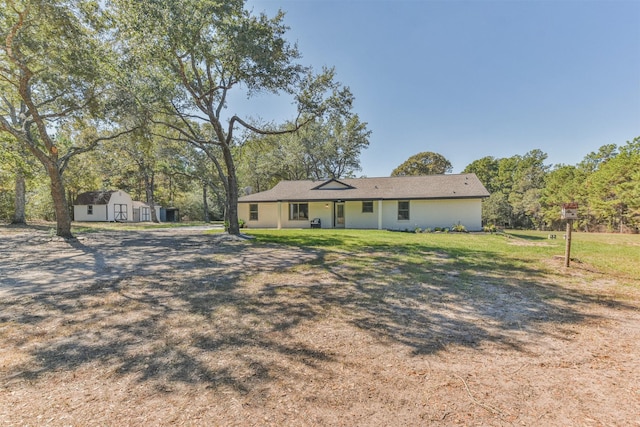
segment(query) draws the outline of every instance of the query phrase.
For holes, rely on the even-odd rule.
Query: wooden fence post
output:
[[[570,262],[571,242],[571,237],[573,220],[568,218],[566,228],[566,235],[565,256],[565,267],[569,267]]]

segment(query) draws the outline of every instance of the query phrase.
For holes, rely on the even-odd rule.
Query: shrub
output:
[[[246,223],[245,222],[243,219],[238,219],[238,224],[240,229],[245,228]],[[224,230],[226,231],[230,230],[229,229],[230,224],[228,220],[225,220],[224,223]]]
[[[467,232],[467,230],[465,226],[459,223],[457,224],[452,226],[451,230],[455,232]]]
[[[416,227],[414,231],[414,232],[418,234],[421,233],[422,233],[422,229],[420,227]]]
[[[483,231],[486,232],[492,233],[497,232],[497,228],[494,223],[483,227]]]

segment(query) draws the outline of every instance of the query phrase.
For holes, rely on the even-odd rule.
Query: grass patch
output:
[[[640,278],[640,235],[634,234],[587,233],[572,232],[571,257],[575,262],[591,265],[598,272],[620,278],[635,280]],[[508,234],[512,237],[530,241],[543,242],[548,236],[549,232],[531,231],[515,231]],[[548,242],[554,242],[552,246],[558,247],[554,254],[564,256],[566,242],[563,238],[564,234],[556,232],[557,240],[546,240]],[[525,248],[528,253],[535,252],[535,246]]]
[[[473,278],[482,276],[488,280],[502,280],[517,277],[534,277],[542,272],[532,266],[531,257],[538,259],[551,256],[549,252],[526,253],[519,251],[510,251],[510,239],[506,235],[498,234],[425,233],[420,234],[372,230],[249,230],[257,243],[274,243],[321,251],[324,255],[324,264],[339,274],[344,269],[346,277],[366,286],[371,285],[370,281],[383,279],[388,284],[402,285],[408,289],[414,284],[427,283],[447,283],[447,286],[463,287]]]
[[[564,255],[565,243],[561,233],[556,233],[558,239],[548,239],[548,232],[526,231],[511,231],[493,234],[433,233],[416,234],[375,230],[328,230],[324,229],[268,230],[243,230],[255,238],[256,243],[273,243],[345,254],[342,262],[352,265],[364,262],[353,258],[354,253],[381,253],[381,258],[374,257],[374,262],[386,262],[390,265],[396,265],[404,271],[423,264],[428,260],[437,259],[444,270],[464,275],[518,272],[529,274],[547,272],[552,268],[547,260]],[[590,266],[592,271],[619,278],[634,280],[640,276],[640,235],[572,233],[572,259],[577,263]]]

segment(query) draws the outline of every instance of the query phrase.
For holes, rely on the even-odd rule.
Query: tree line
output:
[[[65,173],[65,185],[69,211],[79,193],[97,189],[121,189],[131,194],[134,200],[149,200],[151,196],[156,204],[166,207],[178,207],[184,220],[208,221],[225,219],[226,194],[215,164],[211,162],[206,151],[191,144],[183,144],[170,138],[159,138],[160,129],[156,129],[155,134],[141,135],[136,131],[117,140],[105,142],[71,162]],[[360,169],[360,152],[369,145],[367,125],[359,121],[356,114],[345,121],[337,119],[316,120],[298,132],[248,137],[232,149],[239,185],[239,195],[270,189],[282,179],[312,179],[354,177]],[[55,220],[55,215],[46,176],[36,162],[25,164],[21,157],[9,150],[2,150],[0,162],[0,221],[21,223],[28,219]],[[16,221],[16,197],[26,200],[26,215]]]
[[[622,145],[607,144],[588,154],[576,165],[546,165],[547,154],[539,150],[533,150],[525,154],[504,158],[484,157],[469,164],[463,171],[475,173],[492,195],[483,203],[483,224],[505,227],[547,230],[560,230],[564,228],[564,223],[559,216],[563,203],[578,202],[579,219],[574,222],[574,227],[582,231],[638,232],[640,225],[640,136]]]
[[[546,162],[547,154],[536,148],[523,155],[500,158],[487,156],[472,162],[464,168],[463,173],[475,173],[491,194],[483,203],[483,224],[498,227],[549,230],[563,230],[566,224],[560,218],[562,203],[578,202],[580,218],[573,223],[581,231],[637,232],[640,225],[640,136],[622,145],[608,144],[588,154],[577,165],[551,165]],[[193,220],[223,220],[226,205],[225,192],[215,168],[205,152],[192,145],[186,145],[170,139],[144,138],[132,134],[119,141],[104,143],[95,149],[80,156],[79,161],[70,165],[66,174],[67,199],[72,200],[81,192],[94,188],[122,189],[132,194],[135,199],[146,200],[148,188],[153,188],[154,197],[162,206],[179,206],[183,218]],[[241,194],[270,189],[281,180],[355,177],[360,168],[359,154],[368,146],[368,132],[364,123],[353,120],[351,127],[342,123],[315,123],[301,132],[253,137],[234,148]],[[0,166],[0,220],[11,221],[16,214],[26,215],[15,210],[15,198],[21,194],[28,202],[27,217],[34,218],[55,219],[55,215],[43,172],[34,161],[24,163],[25,158],[10,150],[2,150]],[[392,176],[451,173],[451,163],[439,153],[425,152],[411,157],[392,171]]]

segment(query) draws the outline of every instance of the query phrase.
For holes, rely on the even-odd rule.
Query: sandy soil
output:
[[[283,426],[528,425],[640,426],[640,286],[623,286],[615,280],[579,268],[564,270],[560,260],[548,260],[556,274],[534,270],[523,273],[469,276],[447,269],[447,254],[425,253],[424,271],[432,272],[433,281],[419,282],[404,265],[386,261],[387,253],[335,253],[256,244],[252,241],[203,234],[197,229],[91,233],[72,243],[52,237],[44,230],[0,228],[0,426],[169,425]],[[349,256],[359,262],[343,263]]]

